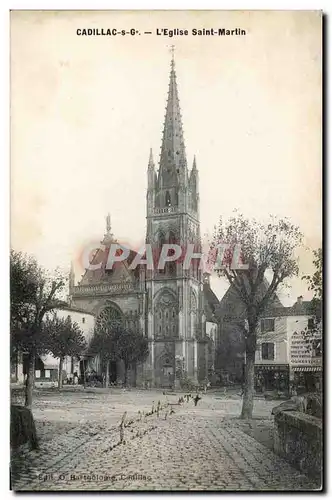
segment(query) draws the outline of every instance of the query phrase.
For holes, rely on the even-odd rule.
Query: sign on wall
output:
[[[296,332],[291,336],[290,351],[290,360],[291,364],[296,365],[312,365],[314,366],[321,365],[321,358],[316,357],[310,341],[308,343],[308,337],[302,332]]]

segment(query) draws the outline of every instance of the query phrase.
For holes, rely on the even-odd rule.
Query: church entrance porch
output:
[[[109,383],[113,384],[116,383],[117,379],[117,364],[115,361],[111,361],[109,367]]]
[[[170,388],[174,387],[175,377],[175,347],[174,343],[170,342],[166,344],[159,342],[157,342],[155,346],[157,353],[155,365],[154,369],[155,375],[155,386],[163,388]]]
[[[162,387],[166,388],[167,387],[172,388],[174,384],[174,367],[166,364],[162,369],[161,386]]]

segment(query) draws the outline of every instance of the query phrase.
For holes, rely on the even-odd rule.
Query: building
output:
[[[55,309],[50,314],[55,314],[60,318],[65,318],[70,317],[73,323],[76,322],[88,343],[94,331],[95,317],[85,311],[83,311],[78,308],[72,307],[64,303],[60,308]],[[36,386],[51,385],[55,385],[58,379],[59,363],[59,359],[55,358],[50,354],[45,354],[36,358],[35,365],[35,382]],[[11,381],[22,383],[28,370],[28,354],[20,353],[12,364],[11,371]],[[65,357],[63,364],[63,369],[67,376],[73,375],[76,371],[80,375],[82,368],[82,361],[69,357]]]
[[[289,392],[291,388],[295,386],[299,390],[313,390],[315,386],[321,385],[322,362],[321,348],[321,338],[314,338],[311,332],[313,319],[312,307],[311,302],[305,301],[300,296],[292,307],[284,307],[276,294],[272,298],[266,311],[262,314],[258,325],[257,344],[255,359],[255,387],[258,392],[272,391]],[[216,370],[223,373],[223,380],[242,383],[244,379],[245,355],[244,333],[246,316],[245,306],[237,294],[234,288],[230,286],[216,309],[216,313],[220,322],[220,350],[217,354]],[[262,285],[261,290],[262,295],[266,294],[269,282],[265,281]]]
[[[245,354],[244,331],[246,316],[246,311],[245,306],[239,297],[234,287],[230,286],[222,298],[219,305],[216,308],[216,314],[220,323],[220,347],[217,358],[217,370],[222,383],[243,383],[244,377]],[[283,308],[283,306],[276,294],[271,300],[273,307],[278,308]],[[265,294],[268,288],[268,282],[265,280],[261,287],[261,295]]]
[[[133,270],[131,265],[140,255],[130,250],[127,258],[108,270],[106,264],[111,244],[117,241],[111,231],[110,216],[106,222],[106,232],[102,241],[104,250],[98,248],[92,260],[92,264],[100,264],[100,268],[95,270],[87,269],[79,283],[75,286],[75,276],[71,272],[70,287],[71,304],[95,316],[97,325],[114,320],[121,321],[123,325],[141,332],[149,341],[149,358],[143,365],[135,367],[129,375],[130,383],[164,387],[179,385],[178,367],[195,383],[211,377],[214,369],[213,349],[218,335],[218,321],[213,314],[215,298],[208,281],[203,285],[203,277],[197,261],[193,260],[190,269],[184,269],[183,262],[167,262],[165,269],[148,270],[145,265],[138,265]],[[147,168],[146,219],[146,243],[152,245],[155,254],[159,254],[164,243],[176,243],[186,249],[189,243],[195,245],[195,252],[199,251],[201,246],[199,212],[199,177],[195,158],[190,172],[188,169],[184,141],[174,59],[172,58],[159,166],[157,172],[151,150]],[[110,367],[111,376],[120,383],[124,376],[122,362],[117,362]]]
[[[256,389],[262,391],[277,390],[283,392],[288,392],[294,387],[299,391],[311,391],[321,386],[322,363],[321,338],[314,338],[310,332],[313,321],[311,303],[299,297],[294,305],[290,307],[270,307],[262,316],[260,321],[255,360]]]

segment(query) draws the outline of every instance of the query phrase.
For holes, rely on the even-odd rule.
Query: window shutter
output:
[[[262,343],[262,360],[267,359],[268,353],[268,344],[266,343]]]
[[[268,359],[270,360],[274,360],[274,343],[268,343]]]

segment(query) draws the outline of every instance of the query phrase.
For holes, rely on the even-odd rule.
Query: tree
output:
[[[95,327],[94,334],[90,342],[89,349],[89,356],[99,356],[100,359],[103,377],[103,383],[104,387],[108,387],[109,379],[109,363],[116,360],[114,353],[114,348],[110,324],[109,328],[103,327],[104,328]]]
[[[316,270],[312,275],[306,275],[301,278],[304,280],[306,280],[309,286],[309,290],[313,292],[313,298],[311,302],[311,311],[314,318],[317,324],[321,324],[322,312],[323,288],[323,263],[322,248],[313,251],[314,257],[313,263]]]
[[[149,352],[147,339],[139,333],[125,328],[118,322],[111,322],[108,326],[105,324],[101,327],[95,329],[94,335],[91,341],[89,350],[91,355],[99,355],[101,360],[103,369],[106,371],[106,387],[108,384],[108,369],[110,361],[123,361],[124,365],[125,373],[124,385],[127,385],[128,369],[132,366],[136,366],[137,363],[144,362],[147,357]]]
[[[34,381],[34,371],[36,355],[41,353],[47,349],[46,340],[42,333],[42,323],[46,313],[51,311],[58,306],[61,302],[58,295],[65,286],[65,281],[57,270],[52,278],[47,271],[40,267],[34,258],[13,250],[12,249],[10,257],[10,281],[11,303],[11,351],[16,353],[23,352],[28,354],[28,370],[26,382],[25,397],[25,405],[31,408],[32,400],[32,392]]]
[[[55,313],[52,317],[47,316],[43,324],[43,335],[47,340],[48,348],[55,358],[59,358],[59,365],[58,388],[61,389],[62,385],[62,380],[63,362],[65,357],[69,356],[78,358],[83,352],[87,346],[83,333],[76,322],[72,322],[70,315],[66,318],[59,318]]]
[[[128,367],[134,366],[136,368],[137,363],[141,363],[145,361],[149,354],[148,341],[141,333],[124,328],[120,325],[117,325],[112,331],[112,340],[114,348],[114,354],[116,359],[122,360],[124,364],[125,374],[124,385],[127,386]]]
[[[216,228],[211,247],[215,260],[217,250],[227,245],[227,249],[217,272],[219,276],[225,276],[244,306],[246,319],[242,329],[245,342],[246,357],[245,374],[245,383],[241,418],[251,418],[253,409],[254,383],[254,369],[258,322],[261,315],[275,295],[279,287],[285,280],[298,274],[298,265],[294,254],[297,247],[301,244],[302,238],[299,228],[295,226],[287,219],[278,219],[271,216],[268,224],[264,225],[254,219],[250,220],[237,212],[226,222],[221,218]],[[267,283],[266,276],[267,271],[271,274],[271,280]],[[237,252],[240,259],[233,259]]]
[[[316,353],[322,354],[322,311],[323,289],[323,265],[322,248],[313,251],[314,257],[313,263],[315,268],[313,275],[306,275],[301,278],[307,282],[309,286],[309,290],[313,292],[313,298],[310,305],[310,312],[312,316],[310,324],[303,333],[309,350],[313,351]]]
[[[322,248],[313,251],[314,257],[313,263],[316,270],[313,275],[308,275],[301,277],[308,282],[309,286],[309,290],[313,291],[314,298],[318,300],[322,300],[323,296],[323,263]]]

